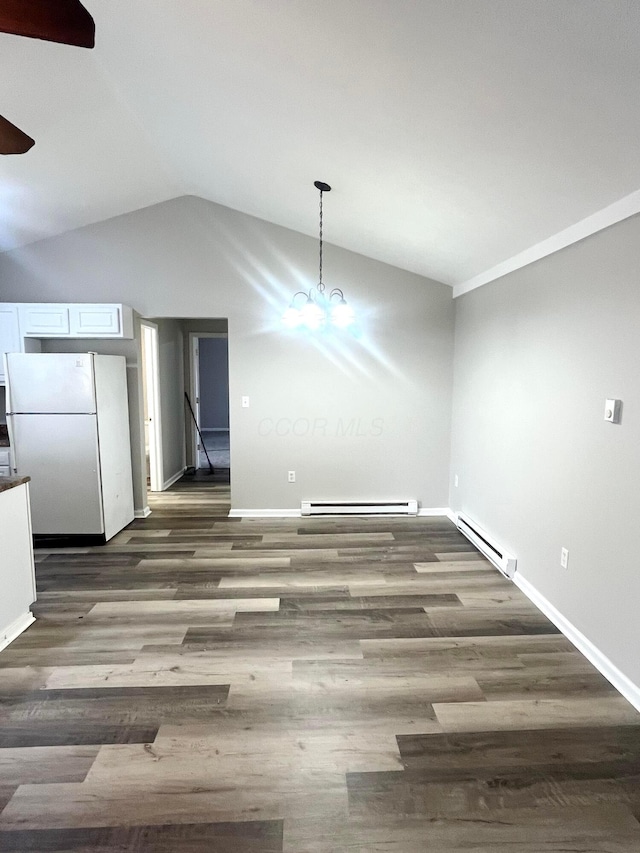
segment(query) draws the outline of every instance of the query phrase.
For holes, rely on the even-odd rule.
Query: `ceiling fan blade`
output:
[[[2,155],[26,153],[35,144],[34,140],[2,116],[0,116],[0,154]]]
[[[92,17],[79,0],[0,0],[0,32],[46,40],[93,49],[95,43],[95,24]]]

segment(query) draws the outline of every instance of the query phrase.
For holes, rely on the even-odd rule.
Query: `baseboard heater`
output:
[[[301,501],[301,516],[320,515],[364,515],[381,514],[418,515],[418,505],[417,500],[404,500],[402,501],[377,501],[373,502],[361,501],[348,502],[342,501]]]
[[[495,565],[503,575],[509,579],[513,578],[517,569],[517,561],[515,557],[507,552],[494,541],[492,537],[473,521],[461,513],[458,513],[456,525],[459,531],[477,547],[480,552]]]

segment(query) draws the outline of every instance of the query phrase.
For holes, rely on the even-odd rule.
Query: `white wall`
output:
[[[426,507],[447,506],[453,339],[453,307],[450,288],[326,243],[324,269],[326,284],[341,287],[361,318],[361,338],[339,337],[317,341],[282,331],[280,317],[294,291],[314,284],[317,272],[317,240],[193,197],[184,197],[65,234],[0,256],[0,279],[3,301],[124,301],[146,317],[228,317],[229,338],[232,501],[234,508],[290,508],[309,498],[417,498]],[[297,483],[287,484],[287,470],[297,470]],[[242,394],[251,397],[250,409],[239,407]],[[324,235],[331,239],[329,216]]]
[[[640,584],[636,530],[640,509],[640,217],[635,217],[456,300],[456,344],[451,475],[459,474],[459,488],[451,487],[451,507],[465,511],[518,557],[519,572],[634,683],[640,686],[640,660],[638,656]],[[603,422],[606,397],[619,397],[625,402],[620,426]],[[568,569],[559,568],[561,546],[570,549]]]

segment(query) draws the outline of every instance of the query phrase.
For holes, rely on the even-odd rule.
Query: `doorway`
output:
[[[149,491],[156,492],[162,491],[163,485],[163,468],[159,379],[158,346],[158,325],[146,320],[141,322],[142,339],[142,364],[145,454],[147,470],[147,487]]]
[[[196,422],[199,430],[192,423],[195,468],[208,468],[210,462],[214,469],[230,469],[229,392],[228,339],[227,333],[206,333],[190,332],[190,342],[192,389],[192,404]]]

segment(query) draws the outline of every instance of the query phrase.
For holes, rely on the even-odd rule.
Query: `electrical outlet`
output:
[[[293,484],[296,480],[296,472],[294,471],[289,471],[288,474],[288,482]]]
[[[566,569],[568,566],[569,553],[568,549],[563,547],[561,550],[561,556],[560,563],[561,567]]]
[[[242,396],[241,401],[242,399],[242,407],[248,408],[250,404],[249,396]]]
[[[457,474],[456,474],[454,478],[454,486],[457,488],[459,485],[459,478]]]

